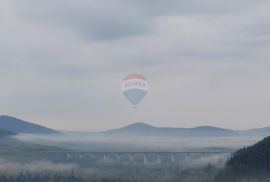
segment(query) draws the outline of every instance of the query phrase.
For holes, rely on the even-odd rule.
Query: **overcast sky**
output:
[[[113,128],[140,121],[159,126],[190,127],[201,125],[210,125],[228,128],[241,129],[270,126],[270,0],[264,0],[166,0],[21,0],[0,0],[0,114],[15,116],[33,122],[57,129],[92,131]],[[120,86],[122,78],[131,72],[138,72],[145,75],[149,83],[149,93],[135,110],[122,94]]]

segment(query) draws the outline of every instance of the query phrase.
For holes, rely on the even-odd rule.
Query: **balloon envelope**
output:
[[[135,106],[137,106],[143,98],[144,98],[148,91],[148,83],[146,79],[143,75],[136,73],[132,73],[134,74],[130,74],[125,77],[122,82],[122,91],[123,93],[130,102]]]

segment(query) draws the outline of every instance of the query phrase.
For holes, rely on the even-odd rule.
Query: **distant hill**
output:
[[[233,130],[229,130],[210,126],[203,126],[192,128],[179,128],[161,127],[157,127],[153,126],[143,123],[136,123],[121,128],[110,130],[103,132],[104,134],[111,135],[124,135],[155,136],[235,136],[239,134]]]
[[[37,161],[42,161],[46,160],[47,161],[51,160],[60,159],[61,161],[61,155],[60,158],[55,158],[55,156],[51,156],[49,152],[50,151],[65,151],[69,150],[58,146],[51,145],[47,145],[40,142],[40,144],[36,143],[33,143],[25,140],[21,140],[15,137],[1,137],[0,140],[0,159],[6,161],[6,160],[15,161],[19,163],[20,162],[27,164],[36,160]],[[20,181],[22,180],[18,180],[16,181]]]
[[[57,134],[58,132],[58,131],[42,126],[25,121],[13,117],[2,115],[4,116],[0,116],[0,133],[2,129],[4,131],[2,132],[15,133],[19,133],[36,134]]]
[[[202,136],[211,137],[234,136],[270,136],[270,127],[258,128],[247,130],[233,130],[210,126],[201,126],[190,128],[184,128],[162,127],[157,127],[145,123],[139,122],[130,125],[102,132],[76,132],[79,133],[92,134],[94,135],[99,134],[112,136],[121,136],[125,135],[132,136],[150,136],[171,137],[169,136],[180,137],[198,137]],[[0,136],[9,135],[18,133],[35,134],[60,134],[60,131],[52,129],[36,124],[29,122],[10,116],[2,115],[0,118]],[[61,133],[70,133],[62,131]],[[69,132],[72,133],[77,133],[75,132]]]
[[[250,135],[254,135],[269,136],[270,134],[270,127],[266,127],[262,128],[257,128],[244,131],[242,131],[243,134]],[[241,131],[240,132],[241,134]]]
[[[259,128],[253,129],[250,131],[264,132],[268,132],[269,133],[270,131],[270,127],[265,127],[263,128]]]
[[[0,137],[3,137],[12,135],[16,135],[16,133],[8,131],[1,129],[0,130]]]
[[[256,136],[265,137],[270,136],[270,127],[264,127],[262,128],[257,128],[245,130],[234,130],[241,136]]]

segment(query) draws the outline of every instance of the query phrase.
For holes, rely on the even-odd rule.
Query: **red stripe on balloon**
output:
[[[137,73],[133,73],[128,75],[122,80],[135,79],[135,78],[138,79],[146,80],[146,78],[142,75]]]

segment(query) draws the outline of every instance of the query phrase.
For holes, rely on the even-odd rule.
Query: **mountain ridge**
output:
[[[200,126],[188,128],[166,127],[161,127],[155,126],[142,122],[137,122],[132,124],[131,124],[118,128],[108,130],[99,132],[80,132],[83,133],[91,133],[107,135],[123,135],[146,136],[256,136],[254,135],[265,136],[270,135],[270,127],[255,128],[246,130],[240,130],[226,129],[218,127],[205,125],[206,126]],[[11,135],[23,133],[30,134],[53,134],[66,133],[63,131],[61,132],[53,129],[36,124],[19,119],[15,117],[4,115],[0,115],[0,135]],[[73,133],[71,132],[65,132],[68,133]]]
[[[115,135],[127,135],[125,134],[134,135],[142,135],[163,136],[227,136],[232,135],[234,136],[238,134],[235,131],[216,127],[210,126],[200,126],[192,128],[183,128],[163,127],[158,127],[147,124],[146,123],[138,122],[139,123],[134,123],[123,127],[105,131],[103,132],[104,134]]]
[[[19,119],[14,117],[5,115],[1,115],[0,118],[0,129],[6,131],[13,133],[17,133],[36,134],[58,134],[59,132],[55,130],[36,124]]]
[[[141,135],[162,136],[243,136],[262,135],[262,136],[266,135],[270,135],[270,127],[258,128],[246,130],[238,130],[228,129],[212,126],[200,126],[188,128],[160,127],[155,126],[151,125],[141,122],[137,122],[126,126],[101,132],[102,133],[106,135]]]

